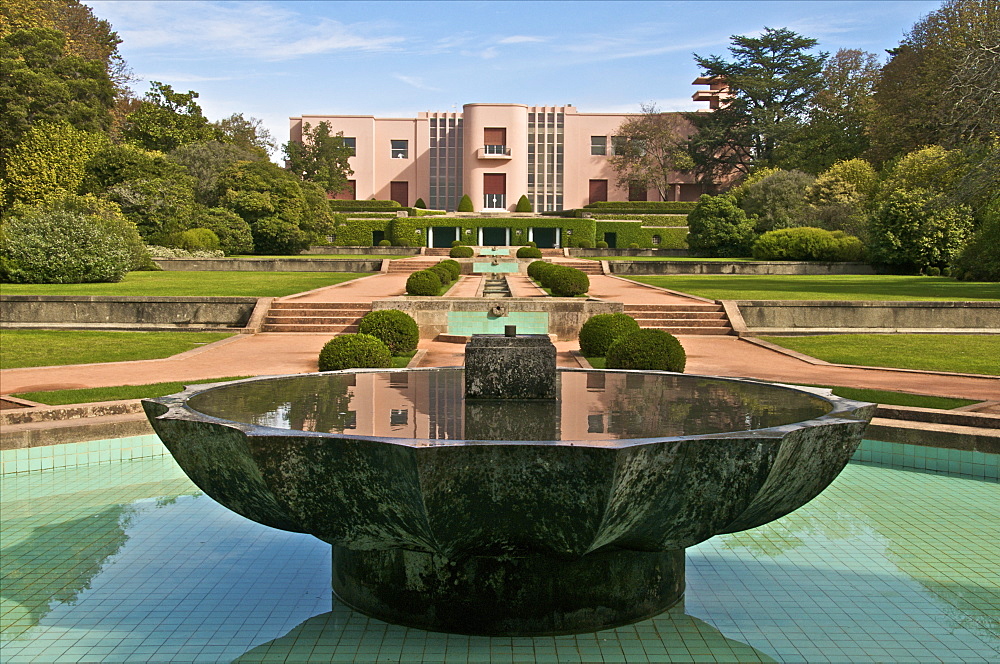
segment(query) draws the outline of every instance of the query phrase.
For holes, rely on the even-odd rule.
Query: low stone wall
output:
[[[441,334],[448,334],[448,320],[450,312],[481,312],[486,315],[494,304],[500,304],[506,307],[508,312],[543,312],[548,314],[548,333],[556,335],[558,339],[575,339],[584,322],[594,315],[604,313],[622,313],[625,306],[620,302],[583,298],[499,298],[495,300],[478,298],[400,297],[380,300],[373,302],[373,309],[397,309],[405,312],[414,318],[420,329],[421,338],[433,338]]]
[[[389,247],[371,246],[363,247],[341,246],[332,246],[320,245],[318,246],[312,246],[300,253],[304,255],[356,255],[360,254],[369,255],[403,256],[416,255],[420,254],[420,247]]]
[[[599,249],[569,248],[568,252],[570,256],[581,257],[615,256],[628,257],[661,257],[665,258],[678,257],[686,257],[690,255],[689,249],[637,249],[619,248],[615,249],[609,248]]]
[[[947,302],[891,301],[735,301],[746,327],[746,331],[752,334],[806,333],[823,331],[856,332],[874,331],[885,332],[945,331],[995,333],[1000,334],[1000,302],[993,301]]]
[[[618,275],[701,274],[768,275],[816,275],[849,274],[875,274],[873,268],[866,263],[843,262],[781,262],[759,261],[735,262],[713,261],[633,261],[609,261],[612,273]]]
[[[0,297],[0,325],[7,327],[35,328],[58,327],[78,329],[195,329],[200,330],[246,328],[257,303],[256,297],[158,297],[136,296],[64,296],[10,295]]]
[[[204,259],[170,258],[172,259],[155,259],[154,262],[165,271],[246,271],[269,272],[378,272],[381,268],[383,260],[295,259],[234,259],[230,258]]]

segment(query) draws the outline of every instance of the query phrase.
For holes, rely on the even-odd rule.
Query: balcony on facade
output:
[[[508,160],[512,158],[511,149],[510,147],[503,145],[484,145],[479,150],[477,155],[479,159],[498,160]]]

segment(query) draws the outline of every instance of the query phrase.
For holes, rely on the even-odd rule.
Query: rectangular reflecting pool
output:
[[[1000,485],[993,479],[993,457],[983,479],[874,465],[881,450],[859,463],[852,463],[824,493],[803,508],[766,526],[734,535],[719,536],[688,550],[686,605],[638,624],[596,633],[554,637],[496,638],[441,634],[389,625],[357,613],[330,597],[330,546],[314,538],[266,528],[235,515],[200,493],[169,457],[146,457],[62,468],[5,474],[2,479],[2,578],[0,611],[2,662],[319,662],[342,661],[506,662],[825,661],[843,662],[930,661],[983,662],[1000,661]]]

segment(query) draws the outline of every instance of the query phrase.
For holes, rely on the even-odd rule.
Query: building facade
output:
[[[573,106],[532,106],[504,103],[473,103],[464,105],[461,112],[421,112],[414,118],[377,118],[373,116],[306,115],[290,119],[290,140],[301,140],[304,127],[326,122],[334,133],[341,132],[355,153],[349,162],[353,170],[348,191],[337,193],[339,199],[391,199],[410,207],[420,197],[429,208],[454,211],[463,194],[469,195],[477,212],[513,211],[520,197],[526,194],[535,212],[577,208],[596,201],[661,200],[657,189],[622,186],[609,162],[615,148],[617,130],[631,115],[616,113],[581,113]],[[706,191],[689,172],[676,172],[667,192],[667,200],[693,201]]]

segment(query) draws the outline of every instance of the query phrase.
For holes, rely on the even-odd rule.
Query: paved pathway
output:
[[[161,360],[4,370],[0,374],[1,393],[188,380],[243,375],[265,375],[316,371],[318,352],[331,335],[266,333],[254,335],[240,335],[206,347]],[[942,374],[816,365],[733,337],[715,336],[680,336],[688,356],[686,372],[757,378],[789,382],[863,387],[1000,402],[1000,377],[968,377]],[[407,274],[380,274],[286,298],[298,300],[366,302],[403,293]],[[632,304],[679,302],[687,298],[616,277],[592,275],[592,295]],[[423,339],[419,347],[426,351],[419,366],[453,366],[462,365],[464,345]],[[557,342],[559,366],[578,366],[572,351],[578,347],[574,340]],[[464,291],[477,282],[474,277],[456,286]]]

